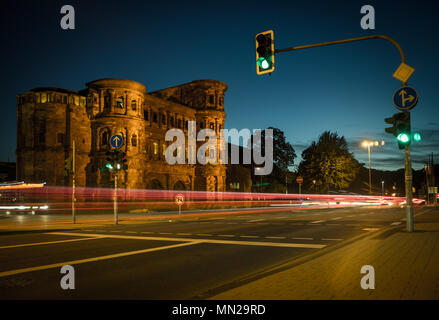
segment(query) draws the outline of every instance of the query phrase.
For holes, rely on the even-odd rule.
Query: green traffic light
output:
[[[397,137],[397,141],[398,140],[403,143],[408,143],[410,140],[410,138],[408,134],[404,133],[400,133]]]
[[[266,69],[270,68],[270,64],[271,65],[269,61],[265,58],[264,57],[260,57],[259,59],[258,57],[257,63],[261,68],[265,70]]]
[[[414,141],[421,141],[421,137],[420,133],[414,133],[413,137]]]
[[[109,163],[107,163],[106,166],[108,169],[113,169],[113,166]]]

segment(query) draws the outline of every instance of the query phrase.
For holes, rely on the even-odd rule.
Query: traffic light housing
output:
[[[128,168],[126,156],[127,156],[126,153],[116,149],[112,149],[114,150],[108,151],[106,153],[106,163],[105,167],[109,169],[111,171],[115,170],[113,171],[127,170]]]
[[[400,149],[403,149],[411,143],[411,134],[410,117],[410,113],[408,112],[402,112],[401,114],[400,112],[397,121],[397,135],[398,145]]]
[[[255,38],[256,42],[256,70],[258,75],[263,74],[269,73],[273,72],[275,68],[274,49],[274,34],[273,30],[268,30],[257,34]]]
[[[392,127],[386,128],[385,127],[385,131],[394,135],[397,139],[398,145],[400,149],[404,149],[406,146],[410,145],[412,137],[411,137],[410,114],[409,112],[400,112],[395,114],[394,114],[392,118],[385,118],[385,122],[392,125]]]

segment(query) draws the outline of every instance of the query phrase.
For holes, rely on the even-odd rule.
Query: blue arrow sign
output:
[[[393,96],[393,102],[396,107],[400,110],[409,110],[413,108],[417,104],[418,100],[418,95],[415,89],[411,87],[405,86],[404,86],[395,91],[394,95]]]
[[[121,147],[124,143],[122,135],[118,134],[114,134],[110,139],[110,144],[112,147],[117,149]]]

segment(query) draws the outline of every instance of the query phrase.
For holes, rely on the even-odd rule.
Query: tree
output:
[[[284,132],[277,128],[270,127],[266,128],[273,130],[273,153],[272,157],[273,161],[273,169],[270,175],[262,177],[264,183],[271,183],[263,188],[263,192],[285,192],[285,182],[286,176],[290,173],[289,168],[294,165],[294,160],[296,157],[295,151],[291,144],[285,138]],[[261,141],[256,141],[253,134],[250,139],[249,145],[253,150],[257,148],[262,150],[262,155],[264,155],[266,159],[268,158],[265,153],[265,130],[261,132]],[[257,176],[254,180],[256,184],[260,184],[260,180]],[[259,191],[259,188],[255,189]]]
[[[304,183],[303,187],[309,191],[325,192],[329,192],[330,188],[339,189],[347,189],[359,172],[360,165],[349,151],[345,138],[329,131],[325,131],[320,136],[317,142],[314,141],[310,146],[302,152],[302,161],[299,166],[299,173],[304,179]],[[315,180],[315,185],[312,181]]]

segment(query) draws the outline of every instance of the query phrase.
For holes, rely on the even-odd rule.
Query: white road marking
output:
[[[267,219],[256,219],[254,220],[250,220],[246,222],[254,222],[263,221]]]
[[[364,228],[361,230],[368,231],[376,231],[381,229],[379,228],[375,228],[371,227],[373,228]]]
[[[271,239],[286,239],[286,237],[276,236],[267,236],[264,238]]]
[[[292,243],[282,243],[259,241],[244,241],[208,239],[184,238],[157,237],[139,236],[112,235],[92,234],[75,233],[61,232],[52,232],[47,234],[62,235],[85,236],[91,237],[92,236],[101,236],[105,238],[124,239],[150,240],[157,241],[164,241],[187,242],[202,243],[225,244],[241,245],[258,246],[284,247],[295,248],[307,248],[320,249],[328,246],[324,244],[314,244]]]
[[[124,232],[134,234],[139,232],[130,231],[126,231]]]
[[[343,218],[341,217],[337,217],[335,218],[330,219],[332,220],[338,220]]]
[[[295,237],[291,239],[300,240],[313,240],[313,238],[301,237]]]
[[[197,236],[212,236],[212,234],[194,234]]]
[[[398,222],[394,222],[389,225],[399,225],[403,222],[399,221]]]
[[[242,238],[259,238],[259,236],[244,235],[239,236]]]
[[[315,224],[323,222],[325,222],[325,220],[316,220],[318,221],[313,221],[309,223]]]
[[[97,236],[95,237],[86,238],[72,239],[65,240],[53,241],[46,242],[30,243],[23,244],[4,246],[0,247],[0,249],[14,248],[32,246],[36,246],[43,245],[54,244],[79,241],[87,240],[100,239],[105,238],[102,236]]]
[[[158,247],[126,252],[115,254],[84,259],[78,260],[67,261],[59,263],[19,269],[0,272],[0,277],[4,277],[17,274],[54,268],[60,267],[66,265],[73,265],[110,259],[127,256],[163,250],[180,247],[192,245],[200,243],[197,241],[188,242],[171,245]]]
[[[173,233],[163,232],[158,233],[160,234],[169,235]]]
[[[140,232],[143,234],[153,234],[155,232]]]

